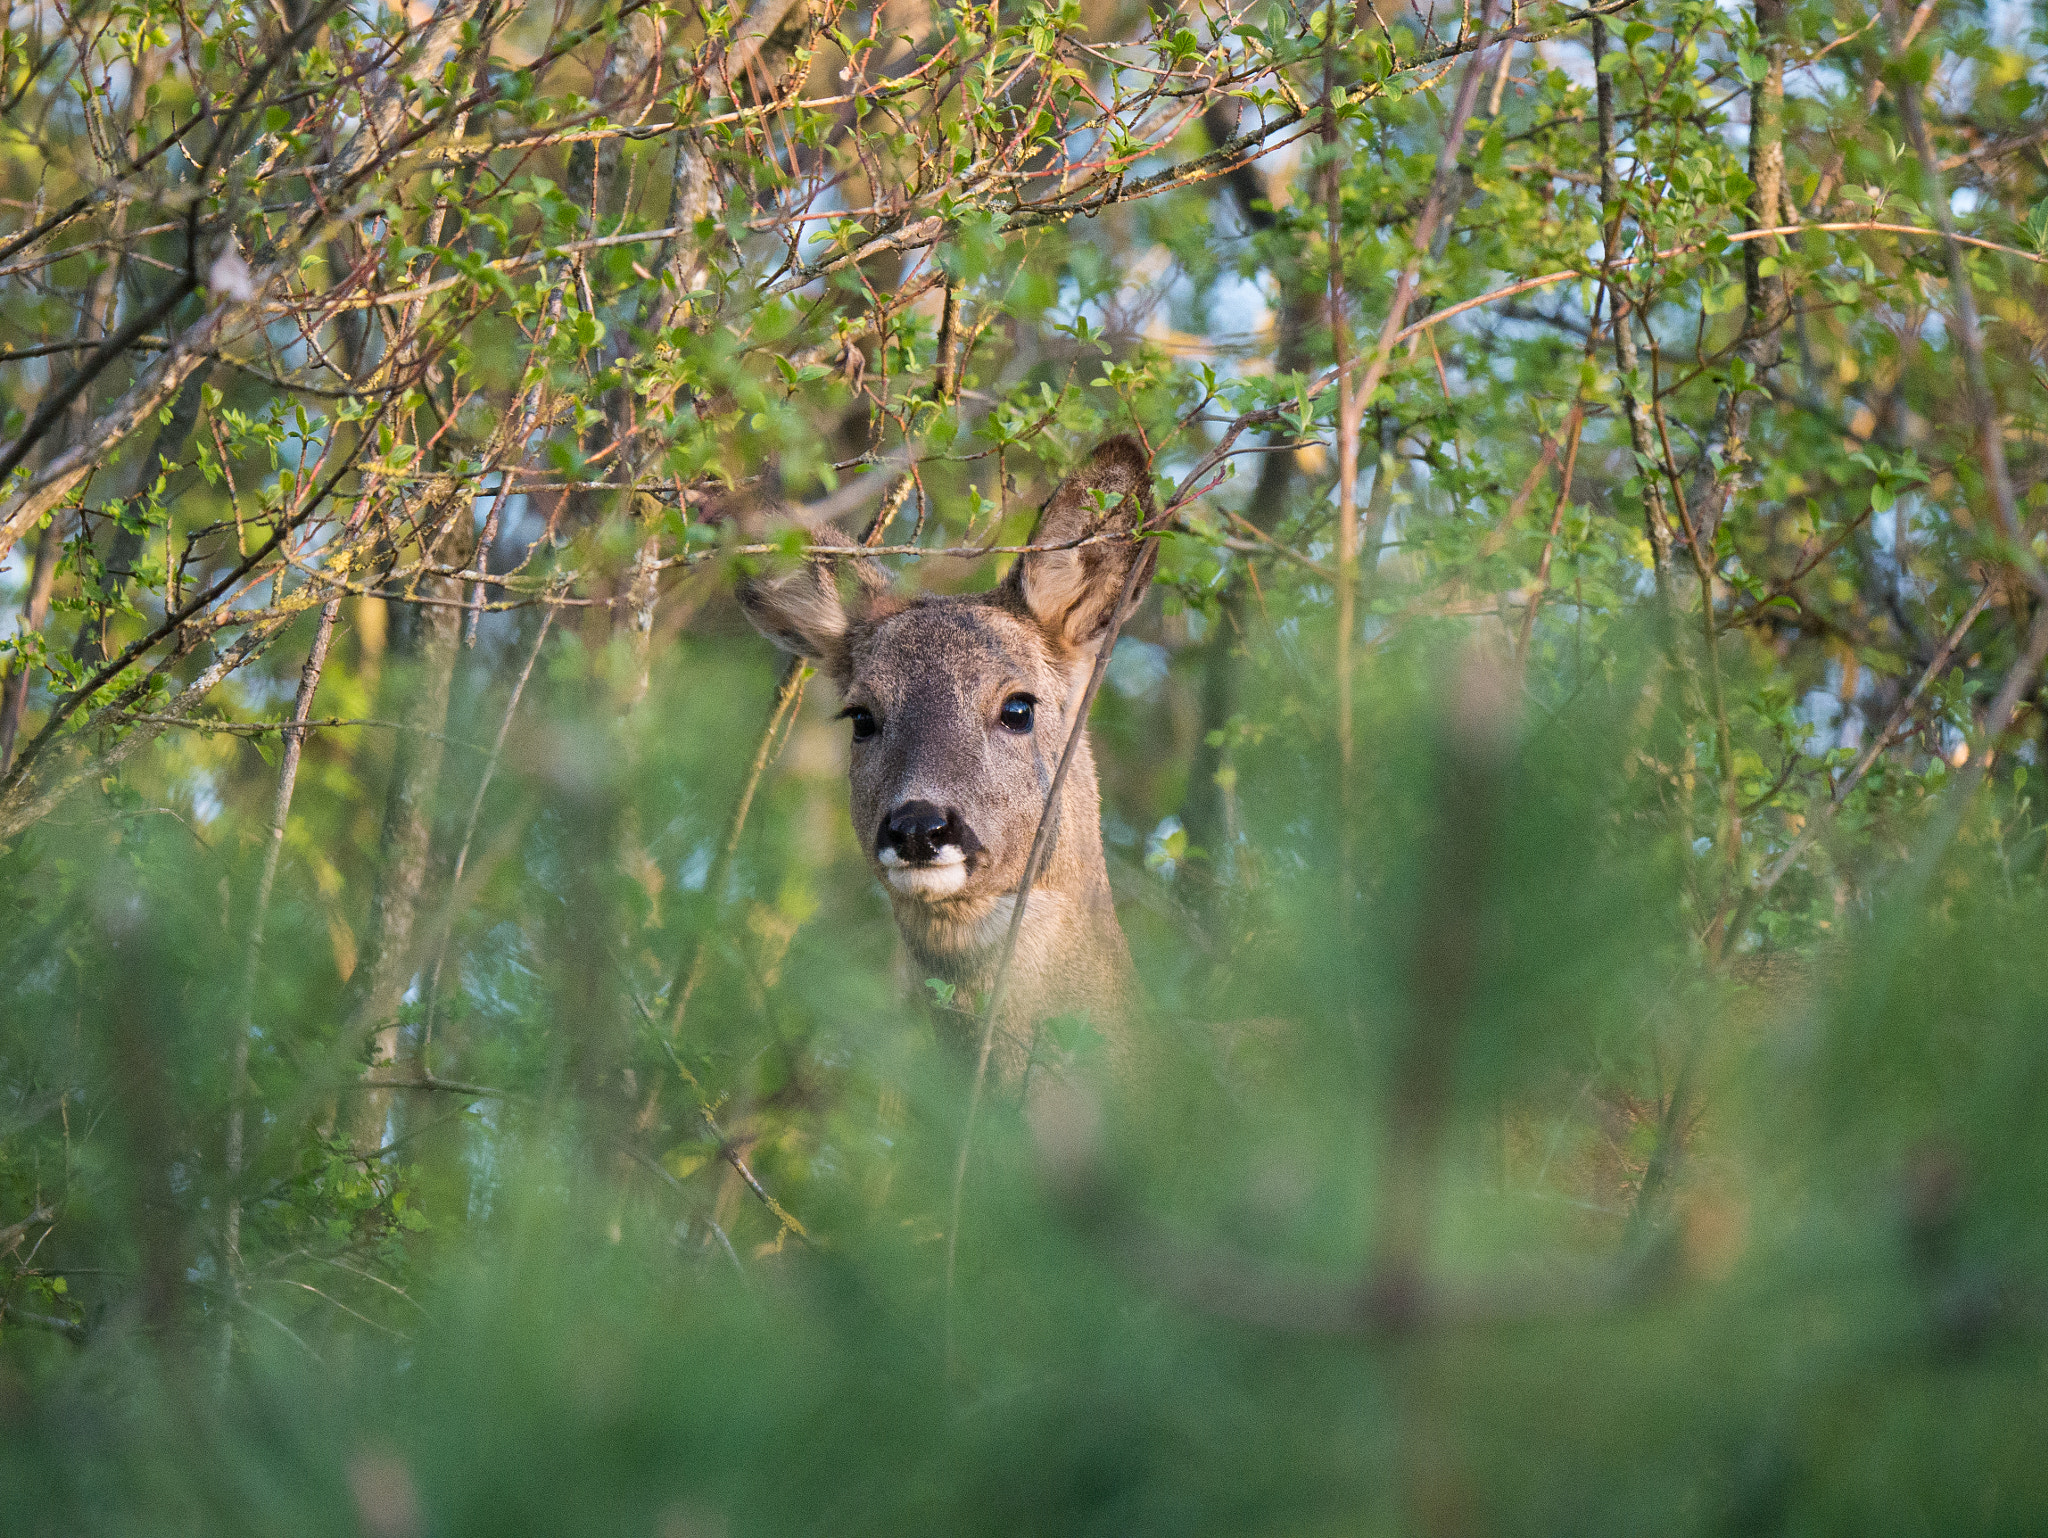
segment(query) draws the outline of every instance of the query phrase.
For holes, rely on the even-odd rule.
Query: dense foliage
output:
[[[16,3],[0,62],[0,1232],[0,1506],[9,1532],[2026,1531],[2043,1521],[2048,845],[2037,806],[2048,640],[2048,30],[2024,7],[1619,0],[1472,6],[846,2]],[[1155,592],[1119,640],[1093,722],[1113,880],[1150,1003],[1142,1065],[1035,1127],[1001,1104],[964,1138],[964,1072],[891,970],[892,925],[847,818],[838,701],[744,627],[731,584],[850,534],[915,590],[987,586],[1062,473],[1111,432],[1140,437],[1166,514]]]

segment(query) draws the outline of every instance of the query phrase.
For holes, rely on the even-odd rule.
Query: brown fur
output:
[[[1096,654],[1133,561],[1145,563],[1132,602],[1141,596],[1156,550],[1150,541],[1119,539],[1022,556],[995,590],[975,596],[889,596],[873,562],[853,560],[864,593],[851,609],[842,604],[832,560],[816,560],[791,576],[743,583],[741,599],[753,623],[776,644],[813,660],[833,677],[848,707],[871,711],[878,733],[853,745],[850,778],[854,827],[891,898],[912,979],[942,978],[965,1004],[984,1001],[995,978],[1027,853]],[[1112,1058],[1124,1056],[1123,1023],[1134,1001],[1129,953],[1114,912],[1101,842],[1099,784],[1084,730],[1060,797],[1052,843],[1030,893],[998,1027],[997,1068],[1007,1081],[1024,1075],[1038,1025],[1053,1016],[1085,1016],[1107,1040]],[[1130,535],[1153,516],[1149,468],[1132,439],[1105,442],[1042,510],[1031,544],[1062,544],[1104,533]],[[943,898],[909,894],[892,887],[877,848],[880,830],[893,809],[915,800],[957,811],[980,847],[968,852],[963,885]],[[1003,703],[1019,693],[1035,697],[1034,726],[1026,735],[998,724]]]

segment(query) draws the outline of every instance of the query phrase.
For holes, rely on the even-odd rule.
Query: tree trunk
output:
[[[40,631],[49,613],[61,540],[59,531],[64,515],[53,515],[38,537],[29,588],[22,607],[20,629],[23,637]],[[10,767],[30,684],[31,668],[18,660],[6,675],[4,685],[0,685],[0,775]]]
[[[49,614],[62,539],[58,531],[66,515],[55,512],[41,532],[36,543],[29,589],[22,608],[21,635],[39,633]],[[111,328],[123,261],[115,260],[100,273],[88,295],[76,333],[80,341],[104,338]],[[31,669],[17,662],[0,688],[0,774],[11,767],[14,746],[27,700]],[[82,392],[73,403],[69,437],[74,442],[86,431],[91,418],[91,391]],[[125,209],[117,214],[112,228],[117,236],[125,227]],[[132,565],[133,555],[123,564]]]
[[[422,596],[442,601],[397,605],[386,696],[395,700],[387,715],[400,722],[380,835],[378,870],[362,957],[356,971],[348,1029],[352,1039],[371,1039],[370,1077],[386,1078],[400,1050],[399,1008],[422,959],[418,926],[429,877],[435,802],[442,765],[452,680],[460,639],[460,585],[451,579],[422,583]],[[366,1088],[351,1126],[351,1141],[364,1152],[385,1146],[394,1109],[390,1089]]]
[[[1207,864],[1190,863],[1189,872],[1203,872],[1211,899],[1223,889],[1237,833],[1229,731],[1240,710],[1246,652],[1246,626],[1254,598],[1241,563],[1234,571],[1220,594],[1214,628],[1203,649],[1200,728],[1181,816],[1190,845],[1207,852]],[[1305,342],[1316,298],[1295,260],[1285,256],[1274,263],[1283,301],[1277,320],[1277,371],[1298,371],[1305,365]],[[1260,471],[1244,516],[1266,533],[1273,533],[1286,511],[1298,470],[1295,453],[1276,451],[1261,456]],[[1249,162],[1222,179],[1253,232],[1271,231],[1277,224],[1264,176]],[[1204,125],[1213,144],[1227,143],[1238,130],[1227,107],[1218,104],[1205,112]]]
[[[1710,565],[1715,536],[1742,479],[1740,467],[1747,457],[1747,438],[1763,372],[1781,362],[1783,328],[1790,314],[1789,290],[1781,273],[1761,270],[1765,260],[1783,253],[1782,240],[1752,240],[1744,244],[1746,309],[1744,335],[1736,350],[1752,372],[1746,387],[1729,391],[1717,414],[1701,476],[1702,486],[1692,499],[1696,505],[1695,532]],[[1744,225],[1751,230],[1766,229],[1784,221],[1783,101],[1785,56],[1783,0],[1756,0],[1755,13],[1767,65],[1763,77],[1752,87],[1750,99],[1749,172],[1754,188]]]

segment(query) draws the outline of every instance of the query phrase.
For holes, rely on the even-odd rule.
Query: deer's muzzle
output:
[[[921,801],[908,801],[884,816],[876,840],[877,858],[892,889],[905,895],[932,898],[947,897],[959,891],[966,881],[969,856],[982,847],[956,810]]]

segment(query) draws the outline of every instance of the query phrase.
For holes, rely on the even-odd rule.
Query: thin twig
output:
[[[226,1132],[224,1167],[229,1189],[222,1236],[229,1286],[239,1294],[242,1262],[240,1239],[242,1215],[240,1184],[244,1155],[245,1108],[249,1093],[249,1062],[255,1029],[254,1004],[272,893],[286,833],[305,736],[304,725],[318,687],[334,631],[340,600],[331,600],[323,606],[295,696],[291,724],[287,726],[243,970],[240,1016],[233,1049],[232,1092]],[[232,1348],[233,1327],[231,1314],[222,1337],[223,1362]]]
[[[1752,902],[1770,891],[1824,832],[1834,814],[1888,746],[1925,689],[1944,669],[1993,596],[1994,584],[1986,583],[1952,630],[1855,764],[1835,786],[1826,805],[1812,813],[1794,841],[1753,885]]]
[[[1983,466],[2000,529],[2012,548],[2006,557],[2043,601],[2048,601],[2048,575],[2029,548],[2021,525],[1994,394],[1991,387],[1973,287],[1942,184],[1939,165],[1924,118],[1919,84],[1908,74],[1908,54],[1901,41],[1893,0],[1885,0],[1883,10],[1894,42],[1889,63],[1893,93],[1926,182],[1927,203],[1940,233],[1949,280],[1956,341],[1963,355],[1967,400],[1983,457]]]
[[[544,644],[556,611],[550,606],[542,610],[542,620],[509,697],[496,734],[487,755],[469,811],[450,880],[450,901],[459,890],[483,804],[522,696]],[[453,913],[445,917],[428,983],[421,1039],[421,1064],[428,1064],[440,981],[453,927]]]
[[[498,534],[501,515],[515,479],[511,464],[501,468],[499,483],[477,539],[476,563],[480,576],[471,584],[464,634],[464,646],[474,648],[479,624],[484,583],[482,574],[489,572],[491,550]],[[518,413],[519,425],[504,447],[516,460],[523,460],[546,395],[544,377],[533,382]],[[549,345],[562,313],[563,290],[558,286],[532,346],[537,355]]]
[[[681,1059],[667,1033],[662,1030],[640,997],[627,968],[614,956],[614,962],[626,986],[627,994],[652,1036],[662,1048],[680,1078],[691,1091],[704,1126],[718,1146],[719,1157],[727,1163],[747,1187],[784,1228],[808,1245],[812,1237],[800,1221],[777,1201],[755,1174],[738,1143],[721,1129],[702,1083]]]
[[[944,1287],[948,1352],[951,1356],[953,1290],[964,1188],[979,1106],[983,1096],[998,1018],[1007,993],[1008,981],[1031,889],[1052,841],[1062,788],[1085,733],[1087,718],[1135,590],[1149,563],[1135,550],[1116,606],[1112,611],[1050,785],[1019,882],[1002,951],[990,989],[952,1184],[945,1262]]]
[[[1339,124],[1335,104],[1334,70],[1338,8],[1335,0],[1326,0],[1322,64],[1323,98],[1320,127],[1326,159],[1323,177],[1327,227],[1329,317],[1338,390],[1335,452],[1338,482],[1335,671],[1338,781],[1337,913],[1340,944],[1349,945],[1354,891],[1355,812],[1353,650],[1359,577],[1358,458],[1362,414],[1349,370],[1350,343],[1344,265]],[[1382,339],[1404,319],[1409,285],[1405,271],[1382,332]],[[1422,218],[1432,227],[1439,191],[1434,182]],[[1425,251],[1431,234],[1419,226],[1418,241]],[[1377,373],[1368,373],[1367,398],[1376,386]]]
[[[1516,644],[1516,655],[1526,664],[1537,614],[1547,587],[1554,549],[1561,530],[1562,520],[1570,502],[1577,457],[1585,419],[1584,400],[1582,396],[1574,400],[1566,430],[1567,445],[1558,493],[1525,608]],[[1597,337],[1597,326],[1591,334]]]
[[[0,1229],[0,1254],[6,1254],[34,1226],[55,1222],[55,1211],[47,1206],[40,1206],[22,1219]]]
[[[1429,191],[1411,237],[1412,253],[1398,280],[1376,347],[1352,401],[1350,431],[1355,444],[1358,419],[1370,405],[1395,347],[1410,334],[1418,334],[1422,326],[1406,327],[1406,313],[1418,289],[1422,265],[1427,258],[1443,213],[1450,180],[1456,175],[1465,126],[1473,111],[1485,71],[1484,53],[1494,9],[1494,0],[1482,0],[1477,21],[1477,41],[1472,45]]]
[[[668,1034],[669,1041],[679,1040],[688,1005],[705,971],[711,935],[754,797],[775,752],[779,732],[800,703],[809,669],[802,658],[790,658],[779,681],[770,712],[707,879],[705,889],[713,911],[699,930],[689,960],[676,977]]]
[[[25,1326],[61,1335],[77,1344],[84,1344],[88,1336],[87,1326],[81,1322],[25,1310],[0,1297],[0,1318]]]

